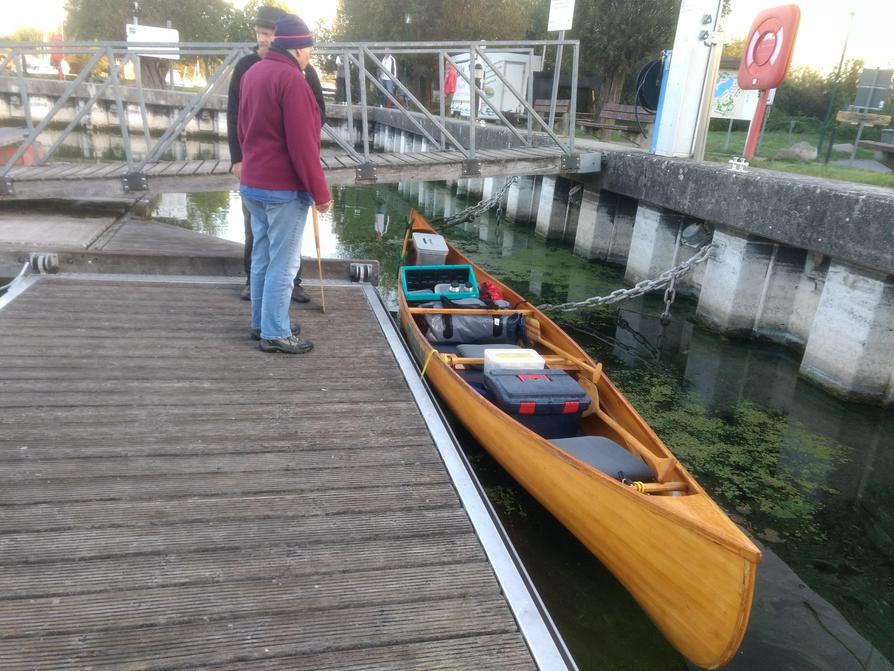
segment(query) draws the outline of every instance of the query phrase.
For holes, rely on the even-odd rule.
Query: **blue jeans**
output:
[[[299,192],[295,198],[286,202],[273,202],[242,196],[251,214],[252,233],[254,237],[251,264],[251,304],[252,308],[251,329],[260,329],[262,338],[268,340],[286,338],[292,335],[288,313],[291,297],[293,280],[300,263],[300,247],[308,211],[312,201],[309,193]]]
[[[393,80],[389,79],[380,80],[380,82],[384,88],[390,94],[393,96],[395,91],[395,85]],[[379,90],[379,98],[380,106],[385,106],[390,105],[390,101],[385,94],[385,93]]]

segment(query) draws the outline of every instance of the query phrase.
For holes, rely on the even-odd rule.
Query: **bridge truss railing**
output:
[[[322,132],[356,161],[358,180],[368,179],[375,173],[370,162],[371,144],[368,91],[378,91],[415,131],[439,149],[456,149],[464,155],[463,174],[478,174],[477,152],[480,108],[486,107],[493,111],[499,126],[506,127],[521,146],[532,146],[535,132],[563,151],[574,169],[574,123],[569,124],[569,133],[563,136],[534,109],[534,63],[536,50],[571,48],[569,117],[576,118],[579,42],[575,40],[403,43],[380,42],[319,44],[315,50],[315,60],[340,58],[345,67],[345,110],[350,130],[348,138],[354,138],[355,123],[359,123],[359,152],[352,141],[345,141],[327,122]],[[158,160],[214,95],[227,83],[236,63],[254,44],[210,43],[60,42],[43,43],[0,42],[0,77],[14,78],[21,99],[27,136],[0,169],[0,196],[12,188],[9,172],[29,149],[36,149],[40,136],[72,98],[84,99],[85,83],[98,79],[65,128],[42,153],[33,152],[37,165],[44,165],[72,132],[79,130],[100,98],[114,100],[128,170],[122,181],[126,191],[145,189],[145,166]],[[158,138],[151,136],[146,107],[158,97],[159,90],[144,87],[141,80],[141,58],[162,58],[194,57],[215,66],[203,89],[193,93]],[[79,72],[67,84],[50,110],[35,124],[30,103],[28,58],[35,56],[59,59],[75,55],[83,64]],[[394,77],[395,95],[382,84],[378,74],[384,68],[381,58],[388,49],[395,58],[411,56],[428,63],[437,62],[440,108],[433,113],[398,75]],[[443,85],[447,65],[452,63],[470,91],[468,129],[463,139],[457,131],[461,124],[448,120]],[[527,124],[522,133],[473,75],[480,61],[484,82],[492,75],[521,104]],[[520,91],[487,53],[516,53],[528,58],[524,85]],[[147,150],[139,159],[133,153],[126,98],[132,100],[135,91]],[[133,84],[122,82],[122,72],[132,62],[135,76]],[[555,118],[556,90],[553,86],[549,119]],[[459,66],[456,58],[468,54],[468,72]],[[359,86],[359,97],[350,90],[355,80]]]

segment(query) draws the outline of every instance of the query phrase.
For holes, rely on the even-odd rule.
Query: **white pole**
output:
[[[683,0],[680,11],[668,77],[658,126],[655,130],[655,154],[676,157],[692,157],[696,131],[698,126],[706,80],[710,75],[712,45],[723,0]]]

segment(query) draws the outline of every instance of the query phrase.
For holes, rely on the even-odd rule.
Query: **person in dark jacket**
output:
[[[243,153],[237,138],[238,112],[241,80],[246,71],[263,58],[273,41],[276,21],[287,13],[283,9],[271,6],[260,6],[255,22],[255,31],[258,47],[237,62],[229,84],[227,114],[228,141],[233,173],[239,180]],[[246,284],[240,296],[245,300],[250,300],[250,287],[251,261],[253,242],[250,213],[243,202],[244,229],[245,233],[244,258],[244,267],[246,275]],[[321,126],[325,118],[325,103],[319,77],[313,66],[308,65],[305,71],[305,78],[311,88],[320,110]],[[301,269],[299,264],[292,291],[292,300],[304,304],[310,300],[301,286]]]
[[[309,208],[316,202],[319,212],[327,212],[332,202],[320,161],[320,111],[304,73],[312,54],[313,37],[306,25],[298,16],[288,14],[277,20],[274,40],[263,59],[244,74],[241,81],[237,133],[243,159],[240,171],[240,194],[250,211],[253,239],[250,285],[252,306],[251,333],[262,351],[299,354],[312,350],[313,343],[297,338],[299,327],[291,327],[288,312],[294,276],[300,262],[300,246]]]

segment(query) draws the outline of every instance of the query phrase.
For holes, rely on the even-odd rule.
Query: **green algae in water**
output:
[[[775,415],[750,402],[741,402],[725,417],[710,415],[695,393],[681,390],[670,375],[659,372],[628,368],[614,371],[611,376],[632,403],[678,458],[728,510],[749,510],[748,523],[757,536],[762,537],[764,529],[771,529],[784,537],[809,535],[824,539],[824,531],[815,519],[820,507],[816,495],[838,493],[824,484],[829,473],[847,460],[848,449],[829,438],[817,435],[787,418]]]
[[[711,415],[694,392],[688,390],[668,372],[639,368],[618,368],[610,375],[633,405],[703,486],[735,518],[759,538],[774,545],[774,550],[815,590],[834,604],[855,628],[863,633],[884,655],[891,657],[894,652],[894,561],[891,536],[894,496],[890,487],[867,486],[855,516],[854,501],[826,483],[833,473],[850,462],[853,450],[790,419],[743,400],[724,415]]]

